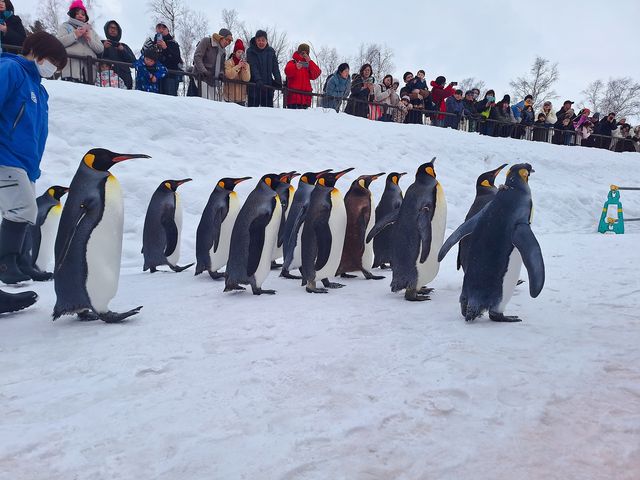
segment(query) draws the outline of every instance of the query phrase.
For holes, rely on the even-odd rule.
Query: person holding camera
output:
[[[345,113],[364,118],[368,118],[369,112],[369,106],[367,102],[373,100],[375,85],[375,79],[372,75],[373,71],[370,64],[364,64],[360,69],[359,73],[353,76],[351,87],[351,94],[345,109]]]
[[[74,0],[71,4],[68,11],[69,20],[61,24],[57,33],[57,37],[66,49],[67,54],[76,56],[97,58],[97,56],[103,53],[104,47],[100,39],[89,23],[89,18],[86,8],[81,0]],[[69,59],[69,60],[62,72],[62,80],[70,81],[78,83],[94,84],[94,76],[85,61],[76,59]]]
[[[225,50],[233,41],[233,35],[228,29],[223,28],[211,36],[203,38],[198,44],[194,56],[194,71],[202,79],[200,97],[213,100],[220,100],[220,82],[224,76]]]
[[[299,45],[297,51],[293,53],[293,58],[287,64],[285,68],[285,73],[287,80],[287,87],[294,90],[298,90],[308,92],[312,92],[311,81],[317,79],[321,74],[321,70],[316,63],[309,58],[310,49],[309,45],[304,43]],[[312,103],[312,96],[294,92],[289,92],[287,96],[287,108],[292,109],[307,109]]]
[[[446,80],[445,76],[438,76],[435,81],[431,82],[432,89],[431,92],[431,98],[438,111],[443,112],[447,112],[445,101],[448,98],[454,95],[456,90],[457,82],[450,82],[445,88]],[[432,116],[433,125],[444,126],[444,115],[436,115]]]
[[[182,71],[183,61],[181,57],[180,47],[171,34],[167,24],[169,22],[163,20],[157,23],[155,35],[147,39],[144,44],[142,50],[143,56],[148,49],[155,49],[158,54],[157,61],[163,65],[167,70],[174,71]],[[177,96],[178,87],[183,75],[167,73],[165,77],[161,80],[159,87],[159,93],[172,96]]]
[[[104,50],[100,58],[107,60],[112,60],[132,64],[136,59],[134,54],[128,45],[120,41],[122,36],[122,30],[119,24],[114,20],[110,20],[105,24],[104,29],[106,40],[102,40]],[[113,65],[111,68],[124,83],[127,89],[131,90],[133,87],[133,81],[130,67],[122,65]]]
[[[234,45],[233,52],[230,57],[225,63],[225,75],[226,79],[234,81],[249,82],[251,78],[251,71],[250,66],[246,60],[244,43],[241,39],[237,39]],[[245,84],[237,83],[225,82],[223,95],[226,102],[231,102],[236,103],[242,106],[246,106],[247,96],[247,88]]]
[[[2,45],[22,46],[23,43],[26,37],[26,33],[24,27],[20,18],[14,14],[14,7],[10,0],[0,0],[0,54],[2,51]]]

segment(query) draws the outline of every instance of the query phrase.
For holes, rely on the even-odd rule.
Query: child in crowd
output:
[[[114,70],[113,70],[111,65],[107,63],[100,63],[98,67],[98,71],[96,77],[95,86],[102,87],[107,87],[125,89],[127,88],[124,82]]]
[[[548,142],[549,129],[553,126],[547,122],[547,116],[543,113],[539,113],[536,120],[533,125],[533,141]]]
[[[140,58],[133,63],[136,70],[136,89],[139,90],[154,93],[159,93],[159,81],[167,75],[167,70],[165,66],[158,61],[158,53],[156,49],[152,48],[148,48]]]
[[[397,123],[404,123],[407,114],[409,110],[413,108],[410,97],[408,95],[404,95],[399,103],[396,108],[393,109],[393,121]]]

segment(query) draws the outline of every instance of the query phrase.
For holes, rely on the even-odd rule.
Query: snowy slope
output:
[[[173,98],[49,82],[51,133],[38,190],[69,182],[84,152],[93,147],[153,155],[153,159],[127,162],[113,168],[125,191],[125,233],[122,282],[112,308],[117,311],[144,304],[144,311],[127,325],[81,324],[68,317],[52,323],[53,284],[34,285],[42,298],[36,308],[0,320],[0,479],[444,479],[636,479],[640,470],[640,322],[637,312],[640,226],[629,226],[630,235],[614,237],[593,234],[610,183],[640,185],[640,156],[484,137],[441,129],[371,122],[323,111],[253,110],[191,98]],[[324,296],[308,295],[294,282],[270,276],[263,286],[279,290],[275,298],[222,293],[223,284],[188,272],[143,274],[140,251],[144,216],[151,194],[163,179],[192,177],[195,181],[180,188],[185,209],[182,262],[193,261],[196,225],[211,190],[221,176],[255,176],[237,189],[243,199],[263,172],[356,167],[339,185],[344,192],[358,174],[392,170],[412,172],[431,156],[437,156],[437,173],[448,197],[450,230],[459,225],[472,201],[476,176],[503,163],[530,162],[536,170],[531,179],[535,205],[534,228],[545,254],[548,281],[541,296],[533,301],[524,287],[518,290],[507,311],[524,317],[523,324],[463,323],[457,302],[462,276],[455,269],[455,253],[445,259],[430,303],[412,304],[389,292],[388,281],[349,280],[347,287]],[[623,195],[626,211],[640,217],[640,196]]]

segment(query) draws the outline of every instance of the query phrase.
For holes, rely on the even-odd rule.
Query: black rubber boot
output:
[[[49,272],[44,272],[40,270],[36,267],[31,265],[30,257],[25,255],[23,254],[18,257],[17,264],[20,271],[29,276],[32,280],[39,282],[44,282],[49,281],[53,279],[53,273]]]
[[[29,307],[37,301],[38,297],[36,293],[32,291],[23,292],[15,294],[11,294],[0,290],[0,313],[7,313],[19,311]]]
[[[20,270],[17,263],[21,252],[28,223],[15,222],[3,219],[0,228],[0,281],[6,284],[15,284],[31,280],[31,278]]]

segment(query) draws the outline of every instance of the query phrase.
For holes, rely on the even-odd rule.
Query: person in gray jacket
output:
[[[57,34],[58,38],[65,48],[68,55],[72,55],[84,57],[90,56],[94,58],[103,53],[104,49],[103,43],[97,34],[88,22],[89,18],[86,8],[81,0],[74,0],[71,4],[68,12],[69,20],[60,25]],[[71,81],[81,83],[93,84],[96,76],[90,71],[85,61],[70,58],[62,73],[62,80]]]
[[[212,100],[219,100],[221,97],[219,89],[221,85],[221,81],[224,77],[225,50],[233,41],[233,35],[228,29],[222,28],[217,34],[215,33],[210,37],[206,37],[199,42],[194,55],[194,71],[199,75],[202,80],[201,89],[200,93],[202,98],[206,98]]]
[[[348,63],[341,63],[338,68],[337,71],[330,75],[326,81],[323,102],[323,107],[333,109],[339,112],[343,100],[347,98],[350,92],[351,85],[350,70]]]

